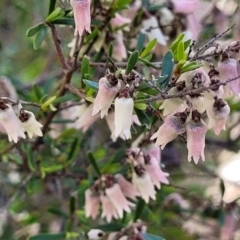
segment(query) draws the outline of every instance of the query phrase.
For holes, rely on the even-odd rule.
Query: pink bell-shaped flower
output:
[[[100,199],[102,206],[102,212],[101,216],[102,218],[106,217],[107,222],[111,222],[112,218],[118,219],[118,215],[116,210],[114,206],[111,201],[107,195],[102,194],[100,195]]]
[[[124,195],[119,185],[120,184],[115,183],[110,187],[105,189],[106,195],[107,195],[114,206],[118,214],[119,218],[122,218],[123,216],[123,212],[125,211],[129,213],[131,212],[131,208],[129,207],[133,207],[136,205],[128,201],[127,200]]]
[[[76,36],[78,33],[80,37],[81,37],[84,31],[85,30],[90,33],[91,31],[91,21],[90,4],[90,0],[70,0],[70,3],[73,9],[74,15],[75,27],[75,31],[74,35]]]
[[[94,101],[93,109],[92,111],[92,115],[94,115],[101,111],[101,118],[102,118],[106,115],[108,115],[108,111],[116,95],[119,91],[121,87],[121,84],[115,76],[109,74],[108,76],[104,77],[99,80],[99,90],[97,95]]]
[[[134,186],[128,181],[120,174],[116,174],[115,177],[116,180],[120,187],[123,194],[127,197],[133,200],[136,200],[137,197],[141,195],[140,194],[138,190],[137,190],[135,186]]]
[[[131,137],[131,133],[130,129],[132,124],[132,115],[134,104],[134,102],[132,98],[130,97],[129,90],[128,88],[125,88],[121,93],[119,97],[115,99],[115,115],[114,119],[115,123],[115,132],[114,130],[115,137],[117,137],[121,135],[123,133],[126,139],[130,139]]]
[[[222,130],[226,130],[225,123],[230,112],[230,108],[226,101],[225,101],[222,99],[215,98],[215,102],[214,102],[212,107],[210,107],[207,109],[207,113],[209,118],[208,128],[213,128],[216,135],[219,135],[221,131]]]
[[[156,200],[156,192],[154,188],[154,184],[152,183],[151,178],[149,174],[141,165],[137,165],[134,169],[135,170],[132,175],[132,181],[134,186],[136,186],[139,191],[141,195],[141,196],[146,203],[148,203],[151,197],[154,200]]]
[[[97,216],[99,211],[100,201],[99,195],[91,190],[92,189],[87,189],[85,192],[85,213],[86,217],[92,217],[94,220]]]
[[[155,158],[157,161],[159,165],[161,161],[161,150],[159,146],[157,146],[153,143],[149,143],[149,144],[142,146],[142,150],[144,154],[144,155],[148,155]]]
[[[8,135],[8,138],[10,142],[15,141],[13,142],[17,143],[19,137],[21,137],[25,139],[26,137],[24,133],[24,131],[19,120],[16,115],[11,105],[0,102],[0,122],[5,129]]]
[[[115,41],[114,39],[113,46],[114,44],[113,50],[112,57],[119,62],[122,61],[122,60],[127,58],[127,52],[126,47],[123,40],[122,32],[118,31],[117,34],[114,35]]]
[[[188,160],[189,162],[193,159],[196,164],[197,164],[199,160],[205,161],[204,151],[205,145],[205,135],[208,129],[206,125],[201,119],[201,114],[197,111],[196,110],[192,112],[192,119],[191,121],[187,123],[186,129],[187,137]]]
[[[187,114],[184,112],[173,115],[169,115],[165,118],[164,123],[160,126],[158,131],[151,137],[151,140],[157,138],[156,145],[160,145],[161,147],[161,149],[163,149],[167,143],[171,141],[179,135],[185,132],[185,129],[184,124],[187,118]]]
[[[224,81],[234,78],[238,77],[237,68],[237,61],[234,59],[229,57],[229,55],[225,52],[223,52],[221,61],[218,62],[218,68],[220,75],[221,80]],[[230,90],[237,96],[238,96],[240,91],[239,87],[239,83],[240,83],[239,79],[237,79],[235,80],[230,82],[224,87],[225,89],[225,96],[228,97],[231,95]]]
[[[145,164],[144,166],[147,171],[149,174],[153,184],[154,184],[159,190],[161,186],[160,183],[169,184],[169,182],[167,178],[170,175],[167,173],[162,171],[158,162],[154,157],[147,155],[145,155]]]
[[[114,18],[111,19],[111,24],[114,28],[118,28],[124,25],[131,23],[131,19],[129,18],[124,17],[117,13],[116,13]],[[128,27],[126,28],[125,26],[124,30],[128,30],[129,29]]]

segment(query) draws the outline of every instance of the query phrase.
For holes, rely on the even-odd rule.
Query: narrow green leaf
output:
[[[73,18],[63,17],[59,18],[58,18],[51,21],[52,24],[63,25],[68,25],[73,26],[75,25],[74,20]]]
[[[63,166],[58,164],[59,165],[55,165],[47,167],[41,167],[41,170],[45,173],[50,173],[57,172],[63,169]]]
[[[174,66],[174,61],[173,54],[171,50],[169,50],[165,55],[162,62],[162,69],[161,76],[166,76],[166,75],[168,76],[165,81],[161,84],[161,87],[164,88],[166,87],[171,77],[173,68]]]
[[[43,41],[46,36],[47,32],[47,28],[44,24],[40,29],[35,38],[33,42],[33,44],[34,50],[40,49],[39,48],[41,45]]]
[[[191,43],[191,39],[188,39],[188,40],[184,42],[184,49],[186,50],[189,46]]]
[[[57,8],[52,12],[50,14],[46,19],[46,22],[51,22],[59,17],[61,17],[65,14],[64,13],[60,7]]]
[[[113,43],[111,42],[109,46],[108,53],[108,57],[111,58],[113,53]]]
[[[222,198],[225,192],[225,188],[224,181],[222,180],[220,180],[220,186],[221,194]]]
[[[147,233],[143,233],[142,235],[144,239],[145,240],[165,240],[165,239],[159,236],[158,236],[151,234]]]
[[[49,15],[54,11],[56,3],[56,0],[50,0],[49,6],[49,10],[48,15]]]
[[[185,33],[181,33],[172,43],[170,46],[171,51],[172,51],[174,54],[177,49],[178,44],[181,40],[182,42],[183,37],[184,39]]]
[[[41,105],[41,109],[44,110],[46,110],[49,105],[53,103],[56,98],[56,96],[53,96],[51,97]]]
[[[134,103],[134,107],[140,110],[146,110],[147,106],[145,103],[136,103],[138,102]]]
[[[157,43],[157,39],[156,38],[151,41],[149,43],[141,54],[140,57],[144,58],[155,46]]]
[[[76,207],[76,200],[75,196],[71,196],[70,198],[69,205],[69,211],[70,215],[73,215],[75,213]]]
[[[91,165],[92,165],[98,176],[101,176],[101,173],[96,161],[93,154],[89,151],[88,153],[87,151],[87,156]]]
[[[137,44],[136,49],[137,50],[140,52],[141,52],[144,46],[144,45],[146,38],[146,34],[141,32],[140,31],[140,35],[139,33]]]
[[[96,82],[89,80],[83,79],[83,82],[88,86],[96,90],[98,90],[99,86],[100,85]]]
[[[203,64],[201,64],[194,62],[187,62],[187,64],[186,62],[180,70],[180,73],[182,73],[194,70],[203,66]]]
[[[34,83],[33,89],[38,102],[40,102],[40,101],[43,96],[44,95],[43,90],[42,88],[35,84]]]
[[[29,237],[28,240],[64,240],[66,236],[66,233],[62,232],[63,233],[50,234],[52,233],[43,233],[33,236]]]
[[[135,212],[134,221],[137,221],[140,217],[144,209],[145,205],[145,201],[143,199],[139,199],[138,204],[137,202],[137,206]]]
[[[36,169],[36,164],[34,160],[32,148],[31,148],[29,144],[26,149],[27,151],[27,159],[28,165],[30,169],[30,170],[34,172]]]
[[[44,23],[40,23],[32,27],[27,30],[26,35],[27,37],[31,37],[37,34],[41,29],[42,28],[43,28],[45,24]]]
[[[90,62],[88,57],[84,57],[82,60],[81,65],[81,71],[80,80],[83,88],[83,85],[84,87],[83,81],[85,74],[90,74]]]
[[[148,83],[143,83],[136,89],[141,92],[142,92],[155,96],[158,94],[158,91],[150,86]]]
[[[137,115],[139,120],[142,125],[148,127],[146,128],[150,128],[151,124],[151,122],[149,118],[145,112],[136,108],[134,109]]]
[[[98,229],[99,229],[105,232],[108,232],[119,231],[124,227],[126,226],[124,224],[114,223],[109,223],[111,224],[99,225],[95,228]]]
[[[67,94],[63,96],[55,99],[54,103],[56,104],[57,103],[62,103],[73,99],[74,97],[74,96],[70,94]]]
[[[187,56],[185,52],[184,45],[182,41],[181,40],[178,44],[177,49],[177,59],[178,61],[185,60],[186,60]]]
[[[79,139],[77,138],[75,138],[71,145],[70,150],[68,154],[68,155],[67,159],[70,160],[72,160],[73,156],[74,157],[78,150],[80,145]]]
[[[47,210],[48,212],[58,216],[61,217],[65,218],[69,218],[69,214],[58,208],[53,207],[49,207]]]
[[[135,50],[135,51],[131,53],[130,57],[129,57],[125,73],[127,76],[135,66],[137,62],[139,57],[139,53],[138,50]]]
[[[143,63],[147,65],[145,66],[150,66],[155,69],[160,69],[160,66],[157,66],[153,64],[147,60],[143,58],[139,57],[139,61],[143,62]]]

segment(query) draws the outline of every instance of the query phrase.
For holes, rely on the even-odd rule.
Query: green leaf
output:
[[[77,138],[75,138],[71,145],[70,150],[68,154],[68,155],[67,159],[70,160],[72,160],[73,156],[74,157],[78,150],[80,145],[79,139]]]
[[[33,89],[38,102],[40,102],[41,98],[42,100],[43,94],[44,96],[43,89],[42,88],[35,84],[34,83]]]
[[[31,37],[37,34],[41,29],[42,28],[43,28],[45,24],[44,23],[40,23],[32,27],[27,30],[26,35],[27,37]]]
[[[137,44],[136,49],[137,50],[140,52],[141,52],[144,46],[144,45],[146,38],[146,34],[141,32],[140,31],[140,35],[139,33]]]
[[[76,200],[75,196],[71,196],[70,198],[69,207],[69,212],[72,216],[75,212],[76,208]]]
[[[127,76],[135,66],[137,62],[139,57],[139,53],[138,50],[135,50],[135,51],[131,53],[130,57],[129,57],[125,73]]]
[[[109,46],[108,53],[108,57],[111,58],[113,53],[113,43],[111,42]]]
[[[69,218],[69,214],[58,208],[53,207],[49,207],[47,210],[48,212],[58,216],[61,217],[65,218]]]
[[[52,233],[43,233],[33,236],[29,237],[28,240],[64,240],[66,236],[66,233],[62,232],[63,233],[50,234]]]
[[[158,236],[151,234],[147,233],[143,233],[142,235],[144,239],[145,240],[165,240],[165,239],[159,236]]]
[[[80,80],[82,84],[82,88],[83,86],[83,82],[82,82],[84,78],[85,74],[89,74],[90,72],[90,61],[88,57],[84,57],[82,60],[81,64],[81,68],[80,72],[81,70]]]
[[[160,67],[161,66],[157,66],[153,64],[146,59],[139,57],[139,61],[140,61],[147,65],[147,66],[151,66],[152,68],[159,69]]]
[[[203,64],[201,64],[194,62],[186,62],[182,67],[180,70],[180,73],[182,73],[194,70],[203,66]]]
[[[92,165],[96,172],[98,176],[101,176],[101,173],[96,161],[93,154],[89,151],[87,154],[87,156],[91,165]]]
[[[74,97],[74,96],[70,94],[67,94],[63,96],[55,99],[54,103],[56,104],[57,103],[62,103],[73,99]]]
[[[83,79],[83,82],[88,86],[96,90],[98,90],[99,86],[100,85],[96,82],[89,80]]]
[[[155,96],[158,94],[158,91],[150,86],[148,83],[143,83],[136,89],[141,92],[142,92]]]
[[[187,58],[187,56],[185,52],[184,45],[182,41],[181,40],[178,44],[177,49],[177,60],[179,61],[188,59]]]
[[[139,199],[139,202],[138,200],[137,206],[135,212],[134,221],[137,221],[140,217],[144,209],[146,203],[145,202],[143,199]]]
[[[122,9],[126,7],[126,5],[130,4],[132,1],[133,0],[118,0],[114,2],[113,8],[120,9]]]
[[[161,76],[164,76],[165,78],[166,74],[168,76],[165,81],[161,84],[161,87],[164,88],[166,87],[171,77],[173,68],[174,66],[174,59],[173,54],[171,50],[169,50],[165,55],[162,62],[162,69]]]
[[[49,6],[49,10],[48,15],[53,12],[56,4],[56,0],[50,0]]]
[[[51,97],[41,105],[41,109],[45,111],[49,105],[53,103],[56,98],[56,96],[53,96]]]
[[[155,46],[157,43],[157,39],[156,38],[151,41],[149,43],[141,54],[140,57],[144,58]]]
[[[141,124],[147,127],[148,128],[150,128],[151,124],[151,122],[149,118],[145,112],[136,108],[134,109],[136,113]]]
[[[36,164],[34,160],[32,148],[31,148],[29,144],[26,149],[27,151],[27,159],[28,165],[31,170],[31,171],[35,171],[36,169]]]
[[[59,165],[55,165],[46,167],[41,167],[41,171],[45,173],[51,173],[59,171],[63,169],[63,166],[58,164]]]
[[[41,45],[43,41],[46,36],[47,32],[47,28],[44,24],[39,30],[34,40],[33,44],[34,50],[40,49],[39,48]]]
[[[184,42],[184,49],[186,50],[189,46],[191,43],[191,39],[188,39],[188,40]]]
[[[120,231],[124,226],[125,228],[125,225],[117,223],[111,223],[109,224],[103,225],[99,225],[95,228],[98,229],[99,229],[105,232],[107,232]]]
[[[185,33],[181,33],[172,43],[170,46],[171,51],[174,53],[176,52],[177,48],[179,42],[182,41],[183,37],[184,39]]]
[[[75,25],[74,20],[73,18],[63,17],[59,18],[58,18],[50,22],[53,24],[64,25],[69,25],[73,26]]]
[[[64,13],[60,7],[57,8],[52,12],[50,14],[46,19],[46,22],[51,22],[59,17],[61,17],[65,14]]]
[[[147,106],[145,103],[139,103],[135,102],[134,105],[134,107],[140,110],[146,110]]]

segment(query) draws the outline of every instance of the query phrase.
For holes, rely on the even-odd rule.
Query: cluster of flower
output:
[[[111,175],[104,175],[94,182],[91,188],[86,190],[85,195],[85,211],[86,217],[96,218],[98,214],[100,202],[102,206],[102,212],[101,217],[105,217],[109,223],[113,218],[117,219],[123,217],[123,211],[129,212],[136,205],[126,199],[128,198],[134,201],[138,197],[142,197],[147,204],[151,197],[154,201],[156,198],[156,192],[153,186],[155,186],[159,189],[162,183],[169,184],[167,177],[170,175],[162,171],[160,167],[160,149],[152,144],[143,148],[141,152],[140,148],[128,149],[126,161],[130,164],[132,172],[132,183],[126,180],[121,174]]]
[[[26,139],[25,133],[26,131],[30,139],[34,136],[33,135],[41,136],[43,135],[41,130],[42,124],[37,121],[33,113],[29,111],[23,109],[22,105],[20,103],[15,105],[10,102],[8,98],[2,97],[0,101],[0,121],[1,127],[0,127],[2,132],[6,132],[8,134],[8,138],[10,142],[12,141],[17,142],[19,137]]]
[[[99,229],[92,229],[88,232],[86,234],[87,239],[92,240],[100,240],[104,239],[111,240],[143,240],[143,238],[142,234],[146,233],[147,229],[146,224],[142,221],[138,219],[136,222],[131,222],[124,228],[120,230],[122,231],[117,232],[113,232],[108,235],[106,239],[106,233]]]
[[[180,98],[166,99],[160,107],[163,111],[163,115],[166,116],[164,122],[159,129],[151,138],[152,139],[157,138],[156,144],[161,146],[162,150],[166,144],[178,136],[186,132],[187,136],[188,161],[194,160],[195,163],[198,163],[199,159],[204,160],[205,135],[208,129],[213,129],[216,135],[219,135],[221,131],[226,129],[225,124],[230,111],[229,104],[223,99],[233,96],[239,96],[240,89],[240,85],[237,61],[229,56],[224,50],[221,54],[221,62],[220,60],[216,69],[213,65],[207,75],[202,68],[189,72],[181,77],[174,87],[169,90],[169,95],[176,95],[180,92],[186,91],[193,92],[193,94],[185,95],[184,98]],[[205,124],[202,118],[208,119],[208,124]],[[227,84],[221,85],[221,81],[227,81]],[[194,93],[197,89],[202,91]]]

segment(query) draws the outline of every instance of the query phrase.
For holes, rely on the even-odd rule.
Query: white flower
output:
[[[132,122],[132,115],[134,103],[132,98],[128,98],[123,97],[119,98],[116,98],[115,101],[115,119],[114,117],[115,123],[115,128],[114,135],[117,137],[121,135],[122,132],[127,140],[131,138],[131,134],[130,130]]]
[[[100,240],[104,238],[106,234],[101,230],[99,229],[92,229],[85,235],[87,235],[87,239],[90,240]]]
[[[18,141],[18,137],[21,137],[25,139],[26,137],[24,133],[24,131],[19,120],[16,115],[11,105],[2,103],[0,105],[0,123],[2,124],[6,131],[8,135],[8,138],[10,142],[14,141],[15,143]]]
[[[133,172],[132,179],[133,185],[136,186],[141,194],[141,196],[147,204],[149,202],[149,198],[151,198],[154,200],[156,200],[156,194],[153,183],[152,184],[151,178],[148,172],[140,165],[138,165],[135,169],[136,172]]]
[[[32,139],[33,135],[41,136],[39,137],[43,136],[41,129],[41,128],[43,125],[36,120],[35,116],[32,112],[25,110],[21,109],[23,110],[20,110],[20,115],[19,117],[21,125],[27,133],[30,139],[31,137]]]

